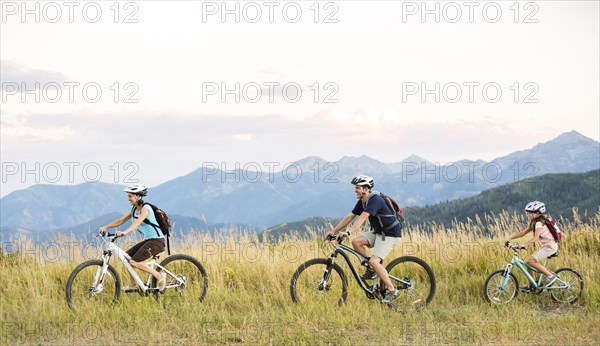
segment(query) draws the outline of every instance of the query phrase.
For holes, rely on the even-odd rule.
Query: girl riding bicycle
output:
[[[165,242],[164,235],[155,228],[152,224],[156,225],[157,223],[152,207],[144,202],[142,198],[147,195],[148,190],[145,186],[138,184],[134,184],[123,190],[127,193],[128,200],[133,207],[131,212],[126,213],[124,216],[109,224],[99,228],[99,232],[104,232],[108,229],[120,226],[132,217],[135,218],[131,225],[123,232],[117,231],[116,234],[119,238],[137,229],[139,229],[144,236],[144,240],[126,251],[131,258],[129,262],[133,267],[139,269],[152,275],[157,279],[158,286],[160,291],[164,291],[166,284],[166,276],[164,272],[160,273],[146,264],[144,261],[157,254],[164,251],[165,247]],[[133,291],[138,289],[133,277],[131,277],[129,286],[123,287],[124,292]],[[147,218],[150,224],[144,222]]]
[[[534,201],[527,204],[525,208],[529,225],[526,229],[505,238],[506,242],[525,236],[528,232],[533,232],[533,237],[521,246],[524,248],[540,240],[542,247],[531,256],[527,261],[527,263],[544,274],[547,278],[544,287],[550,286],[556,279],[556,275],[549,271],[540,263],[542,259],[549,257],[558,251],[558,244],[555,240],[550,231],[546,225],[547,218],[544,214],[546,210],[545,204],[539,201]],[[520,288],[527,293],[531,290],[530,286],[525,286]],[[533,271],[528,269],[530,275],[534,275]]]

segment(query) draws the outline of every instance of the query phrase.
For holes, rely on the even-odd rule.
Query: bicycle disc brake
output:
[[[328,291],[330,289],[331,285],[327,283],[323,280],[322,280],[317,284],[316,289],[318,291]]]
[[[181,280],[181,282],[175,289],[176,293],[177,292],[183,297],[185,293],[185,291],[187,280],[186,276],[182,275],[177,277]]]
[[[396,287],[398,290],[413,290],[414,288],[414,280],[410,278],[406,277],[403,277],[401,283],[400,281]]]

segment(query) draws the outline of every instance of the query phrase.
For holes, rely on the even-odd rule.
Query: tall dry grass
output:
[[[501,246],[503,237],[526,226],[522,216],[503,214],[453,224],[450,229],[439,225],[411,229],[387,260],[404,255],[413,255],[425,259],[433,268],[437,281],[437,293],[428,309],[416,312],[396,313],[367,298],[353,281],[346,304],[341,307],[311,304],[297,305],[290,300],[289,286],[291,275],[302,262],[315,257],[327,257],[333,245],[319,239],[325,230],[311,229],[316,239],[307,241],[293,235],[278,244],[259,243],[255,236],[241,233],[211,237],[193,232],[178,240],[173,252],[190,254],[202,262],[209,275],[209,290],[204,302],[182,306],[163,306],[150,297],[124,294],[115,306],[101,306],[75,313],[67,307],[64,290],[67,278],[76,265],[84,260],[99,258],[98,246],[62,237],[53,242],[37,243],[24,239],[3,245],[18,252],[0,257],[1,277],[0,294],[3,344],[146,344],[150,342],[173,345],[204,344],[377,344],[545,344],[549,343],[594,344],[599,340],[600,296],[598,261],[600,254],[600,212],[588,222],[560,220],[567,237],[560,246],[560,256],[549,263],[549,268],[572,267],[583,275],[585,282],[584,294],[579,304],[564,306],[553,302],[547,294],[535,295],[520,294],[514,302],[504,307],[492,306],[482,298],[482,285],[488,274],[502,267],[512,254]],[[134,238],[121,241],[124,248],[134,243]],[[125,279],[124,267],[119,263],[114,265]],[[339,261],[349,274],[345,264]]]

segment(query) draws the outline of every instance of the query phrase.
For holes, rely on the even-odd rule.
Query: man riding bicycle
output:
[[[360,175],[353,178],[351,182],[354,186],[354,190],[358,200],[352,212],[346,215],[335,228],[325,234],[325,238],[336,233],[345,227],[358,215],[358,219],[345,232],[339,233],[337,237],[344,237],[358,231],[368,217],[372,231],[361,235],[353,239],[351,243],[354,249],[369,260],[369,267],[361,278],[365,280],[374,279],[377,274],[387,288],[387,292],[381,303],[386,304],[398,297],[400,293],[393,285],[388,276],[388,272],[382,264],[383,260],[401,240],[401,228],[399,224],[389,227],[397,222],[393,212],[379,194],[371,191],[374,186],[373,178],[365,175]],[[373,249],[372,257],[368,258],[365,246]]]

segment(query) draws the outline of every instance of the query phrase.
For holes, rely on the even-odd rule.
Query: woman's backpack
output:
[[[144,202],[142,206],[148,205],[152,208],[157,224],[155,224],[149,221],[148,218],[144,219],[143,222],[152,226],[156,231],[158,236],[160,236],[159,229],[166,239],[167,249],[170,256],[170,244],[169,237],[170,239],[171,222],[167,214],[161,209],[154,205],[150,203]],[[131,212],[133,218],[136,219],[135,214],[135,205]]]

